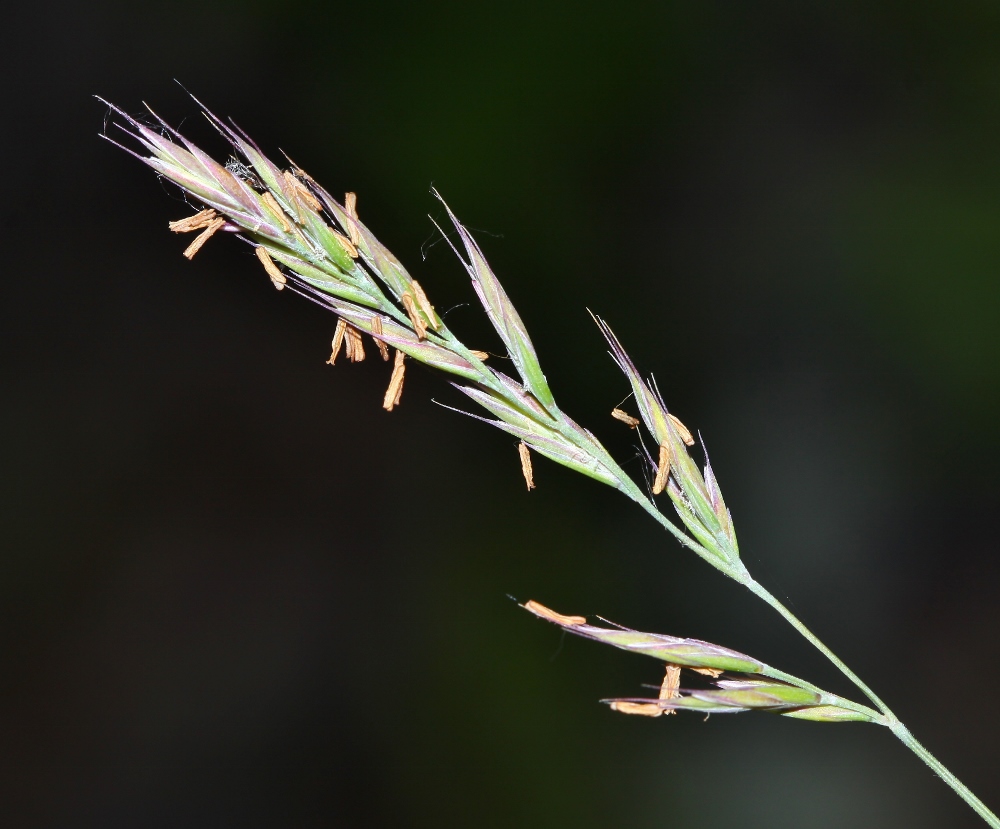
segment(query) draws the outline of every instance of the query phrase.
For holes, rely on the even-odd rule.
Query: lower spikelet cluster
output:
[[[612,710],[626,714],[656,717],[682,710],[699,712],[708,715],[715,713],[735,713],[754,710],[774,713],[789,717],[824,722],[877,721],[881,718],[878,712],[817,688],[812,685],[775,669],[745,654],[702,641],[636,631],[625,628],[610,628],[588,625],[585,617],[562,615],[535,601],[528,601],[522,607],[537,616],[559,626],[568,632],[631,652],[644,654],[667,664],[656,698],[624,698],[604,700]],[[692,672],[709,684],[709,688],[681,688],[682,669]]]

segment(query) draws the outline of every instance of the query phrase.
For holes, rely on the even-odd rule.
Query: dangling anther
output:
[[[385,393],[383,403],[383,408],[387,411],[392,411],[395,406],[399,404],[403,387],[405,372],[405,356],[403,352],[396,350],[395,355],[394,364],[389,384]]]
[[[278,220],[280,222],[282,229],[285,233],[291,233],[292,228],[286,217],[284,212],[277,200],[269,190],[262,195],[261,199]]]
[[[214,234],[226,224],[226,220],[221,216],[211,221],[203,231],[192,242],[183,252],[183,256],[191,260],[194,256]]]
[[[471,350],[470,353],[475,357],[481,361],[486,361],[490,355],[488,352],[477,350]]]
[[[356,224],[359,220],[357,209],[357,195],[353,192],[346,192],[344,205],[346,213],[355,221],[347,223],[347,230],[351,241],[357,248],[361,243],[361,239],[360,232]]]
[[[680,697],[679,687],[680,685],[681,667],[676,665],[667,664],[664,679],[663,679],[658,697],[661,700],[671,700]],[[664,711],[665,714],[674,714],[677,712],[671,708]]]
[[[381,318],[377,315],[372,317],[372,328],[371,332],[378,348],[384,361],[389,361],[389,356],[388,349],[384,341],[378,338],[383,334]]]
[[[689,669],[699,674],[707,676],[715,679],[722,675],[725,672],[721,669],[705,667],[690,668]]]
[[[322,209],[322,204],[316,198],[307,186],[291,172],[287,170],[283,172],[283,176],[286,182],[292,189],[295,194],[310,208],[315,212],[320,212]]]
[[[286,158],[292,166],[292,172],[298,177],[307,181],[315,183],[313,177],[295,163],[287,154],[283,152]]]
[[[667,664],[664,678],[662,682],[658,698],[662,700],[668,700],[680,697],[679,689],[679,685],[681,674],[681,667],[676,665]]]
[[[668,443],[664,442],[659,446],[659,454],[657,470],[652,489],[653,495],[659,495],[666,488],[669,477],[671,457],[671,451]]]
[[[215,219],[218,215],[214,209],[206,208],[194,215],[181,220],[169,222],[168,227],[172,232],[179,233],[185,233],[203,229],[209,226]]]
[[[405,292],[400,299],[409,318],[412,326],[419,340],[425,339],[426,335],[427,326],[417,308],[416,302],[411,294]]]
[[[563,615],[533,600],[529,600],[522,607],[537,616],[563,626],[576,626],[586,624],[586,617],[575,615]]]
[[[360,362],[365,359],[365,353],[364,346],[360,331],[349,323],[346,327],[345,338],[345,356],[353,363]]]
[[[282,290],[285,286],[287,280],[284,274],[277,268],[266,249],[262,246],[259,246],[254,249],[257,256],[271,280],[277,290]]]
[[[200,230],[204,231],[184,250],[183,255],[190,260],[212,236],[225,225],[226,220],[218,215],[214,209],[206,208],[194,215],[178,221],[169,222],[168,226],[171,231],[177,233],[185,233]]]
[[[347,323],[343,318],[339,318],[337,324],[332,342],[332,353],[326,364],[334,365],[337,357],[343,345],[347,328]]]
[[[635,428],[639,425],[640,420],[630,415],[624,411],[618,408],[614,408],[611,413],[612,417],[624,423],[631,428]]]
[[[398,363],[398,378],[395,393],[393,400],[393,405],[397,407],[400,403],[405,375],[405,355],[400,351],[394,362],[394,371]]]
[[[439,329],[438,328],[437,316],[423,289],[415,279],[410,281],[417,305],[424,314],[429,322],[429,326],[435,330]]]
[[[533,477],[533,472],[530,451],[526,443],[522,441],[518,445],[518,450],[520,458],[522,471],[527,487],[529,491],[535,488]]]
[[[626,701],[611,701],[610,706],[611,710],[626,714],[653,717],[659,717],[665,712],[660,706],[654,703],[637,703]]]
[[[331,230],[338,242],[353,260],[359,258],[359,252],[356,246],[349,238],[334,230]]]
[[[668,418],[678,433],[684,443],[689,446],[693,446],[695,441],[691,433],[688,429],[676,416],[668,413]]]

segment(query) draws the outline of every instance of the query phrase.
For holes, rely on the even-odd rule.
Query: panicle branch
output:
[[[618,339],[605,321],[594,315],[595,321],[610,346],[611,355],[630,383],[633,395],[638,405],[642,422],[658,446],[657,459],[649,461],[653,478],[651,491],[654,496],[666,491],[680,520],[713,565],[739,579],[745,571],[740,562],[738,545],[731,517],[706,454],[704,471],[700,470],[688,450],[695,442],[693,435],[680,419],[668,411],[655,385],[645,381]],[[614,418],[624,420],[621,414],[611,413]]]
[[[748,655],[704,641],[587,624],[586,617],[561,615],[534,600],[521,605],[525,609],[573,634],[609,645],[619,649],[652,657],[667,664],[667,670],[657,698],[623,698],[603,700],[614,710],[628,714],[658,716],[678,710],[689,710],[704,713],[736,713],[753,710],[764,711],[796,718],[825,722],[859,721],[885,724],[881,715],[872,709],[824,691],[806,682],[779,671]],[[681,668],[700,675],[710,688],[680,688]]]

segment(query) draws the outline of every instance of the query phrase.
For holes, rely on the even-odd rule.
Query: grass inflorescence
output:
[[[470,415],[517,437],[520,466],[528,491],[536,487],[532,452],[615,488],[639,505],[684,546],[765,601],[842,671],[869,700],[869,706],[833,694],[749,656],[699,640],[589,625],[584,617],[562,615],[534,601],[524,608],[572,633],[666,663],[657,697],[606,700],[614,711],[657,718],[683,709],[704,714],[759,711],[822,722],[866,722],[885,726],[944,779],[989,825],[1000,829],[999,819],[913,737],[885,704],[789,610],[751,576],[741,560],[734,522],[703,446],[701,465],[691,453],[698,442],[685,424],[668,409],[656,385],[641,374],[606,321],[593,317],[631,388],[638,416],[616,406],[610,415],[630,429],[643,429],[650,442],[640,481],[629,476],[592,433],[575,422],[558,407],[525,326],[475,240],[440,197],[458,242],[441,230],[469,274],[474,290],[518,374],[516,379],[487,365],[488,353],[467,346],[450,331],[425,290],[360,220],[355,193],[339,201],[294,162],[278,167],[234,123],[221,120],[199,103],[204,115],[229,146],[232,157],[223,165],[201,150],[150,110],[142,121],[109,104],[122,121],[114,123],[148,155],[108,138],[183,190],[197,212],[169,223],[172,232],[195,235],[182,254],[190,260],[218,234],[231,234],[252,246],[263,272],[277,290],[289,289],[334,312],[338,318],[328,362],[366,360],[370,345],[391,367],[382,406],[390,412],[401,403],[408,358],[449,374],[452,384],[487,413]],[[680,687],[685,670],[696,675],[702,687]],[[672,516],[660,509],[661,500],[672,506]]]

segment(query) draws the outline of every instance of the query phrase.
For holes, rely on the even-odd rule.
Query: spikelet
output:
[[[767,670],[766,664],[745,654],[700,640],[679,638],[663,634],[646,633],[623,628],[609,628],[586,624],[586,618],[578,616],[566,616],[533,602],[522,606],[538,616],[578,635],[633,653],[641,653],[672,665],[694,669],[701,668],[750,674],[761,674]],[[538,612],[539,607],[544,608],[544,612]]]
[[[533,345],[522,320],[496,276],[489,266],[479,246],[436,191],[432,193],[440,200],[460,237],[468,260],[463,259],[463,264],[472,280],[474,288],[495,329],[501,338],[525,386],[543,407],[555,406],[554,398],[542,371]]]

